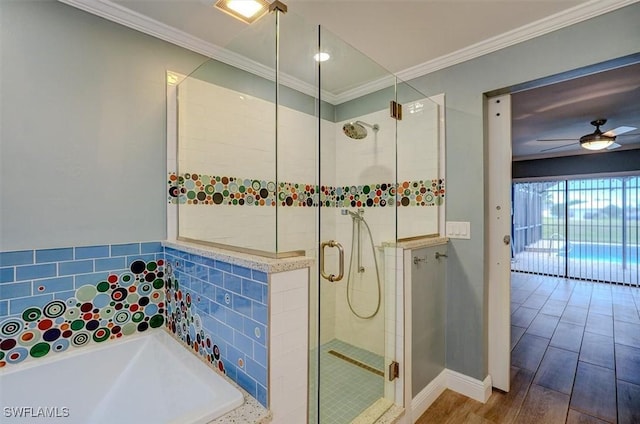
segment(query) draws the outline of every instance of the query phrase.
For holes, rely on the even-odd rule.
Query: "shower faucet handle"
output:
[[[449,256],[447,254],[439,253],[441,252],[436,252],[435,254],[435,258],[438,259],[442,258],[440,257],[445,257],[445,258]]]
[[[414,264],[416,265],[420,263],[421,262],[427,262],[427,258],[426,257],[422,258],[420,258],[416,256],[414,256],[413,261]]]

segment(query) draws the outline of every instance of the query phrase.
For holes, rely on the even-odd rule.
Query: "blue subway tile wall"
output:
[[[0,320],[7,316],[20,315],[25,308],[32,306],[42,306],[54,298],[58,299],[66,297],[76,289],[88,284],[94,285],[114,273],[126,271],[135,260],[153,261],[162,257],[163,251],[160,241],[149,242],[107,245],[87,246],[0,252]]]
[[[58,249],[44,249],[35,251],[36,255],[36,263],[54,262],[63,261],[68,261],[74,259],[74,252],[73,248],[60,248]]]
[[[176,336],[242,387],[266,407],[268,403],[267,378],[267,357],[268,299],[267,274],[262,272],[170,248],[164,249],[167,266],[167,326]],[[186,309],[196,324],[189,325],[181,314]],[[210,338],[213,346],[207,349],[206,343],[196,344]]]
[[[51,354],[55,354],[90,343],[98,343],[165,326],[165,308],[164,252],[159,241],[121,245],[103,245],[20,251],[0,252],[0,364],[0,368]]]
[[[34,263],[34,250],[27,250],[25,251],[18,251],[0,252],[0,267],[13,266],[17,265],[32,264]]]
[[[98,246],[76,247],[75,250],[75,259],[90,259],[106,257],[110,256],[110,245],[102,245]]]
[[[5,268],[0,268],[0,284],[2,283],[11,282],[15,281],[15,269],[12,267],[9,267]]]

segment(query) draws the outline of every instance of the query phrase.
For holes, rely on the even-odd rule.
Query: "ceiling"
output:
[[[589,122],[602,118],[608,120],[601,130],[605,132],[623,126],[637,128],[617,137],[616,142],[623,146],[613,151],[640,147],[640,63],[634,64],[512,94],[512,153],[515,160],[583,154],[601,154],[602,152],[591,152],[580,147],[578,141],[581,136],[594,132],[595,128]],[[567,139],[556,141],[538,141],[541,139]]]
[[[368,0],[283,0],[288,7],[288,12],[283,19],[284,25],[293,18],[301,19],[310,25],[322,25],[355,47],[390,71],[396,73],[414,66],[467,47],[480,41],[489,39],[586,3],[586,0],[561,0],[551,1],[529,0],[408,0],[379,1]],[[209,6],[216,0],[112,0],[117,4],[193,35],[207,42],[220,46],[226,46],[248,26]],[[460,20],[465,16],[472,16],[472,19]]]
[[[288,79],[285,84],[304,92],[315,83],[316,73],[313,61],[299,60],[313,55],[317,48],[316,24],[323,26],[322,48],[331,50],[333,63],[324,63],[324,99],[337,104],[389,85],[390,72],[406,80],[482,55],[625,6],[640,0],[453,0],[283,0],[290,10],[282,17],[281,50],[281,67]],[[600,73],[586,78],[516,93],[513,98],[513,159],[556,156],[586,152],[577,145],[542,153],[540,138],[577,138],[594,130],[589,121],[602,117],[609,119],[603,130],[625,125],[640,128],[639,97],[640,72],[637,67]],[[249,26],[213,8],[214,0],[58,0],[68,4],[263,76],[273,72],[273,23],[270,15]],[[624,137],[625,147],[640,147],[640,138]],[[545,142],[544,148],[556,147],[557,143]],[[236,63],[238,57],[251,59]]]

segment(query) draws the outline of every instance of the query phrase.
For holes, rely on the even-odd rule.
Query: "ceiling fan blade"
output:
[[[621,147],[621,145],[617,143],[616,144],[615,142],[606,148],[609,150],[611,150],[616,149],[620,147]]]
[[[571,146],[573,146],[577,143],[574,142],[574,143],[554,147],[540,150],[540,153],[551,151],[555,150],[560,149]]]
[[[561,138],[557,139],[537,139],[536,141],[548,142],[567,141],[577,141],[577,139],[573,138]]]
[[[620,134],[616,136],[619,137],[625,137],[640,136],[640,133],[634,133],[628,134],[630,133],[626,133],[624,134]]]
[[[616,136],[629,132],[636,130],[638,128],[627,126],[621,126],[603,133],[603,135],[610,136]]]

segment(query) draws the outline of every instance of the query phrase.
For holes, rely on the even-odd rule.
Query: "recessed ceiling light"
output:
[[[219,0],[215,3],[215,7],[236,18],[246,23],[250,24],[254,22],[264,15],[269,9],[269,3],[265,0]]]
[[[318,62],[322,62],[326,61],[330,59],[330,57],[329,53],[324,52],[320,52],[318,53],[317,53],[313,56],[314,60]]]

